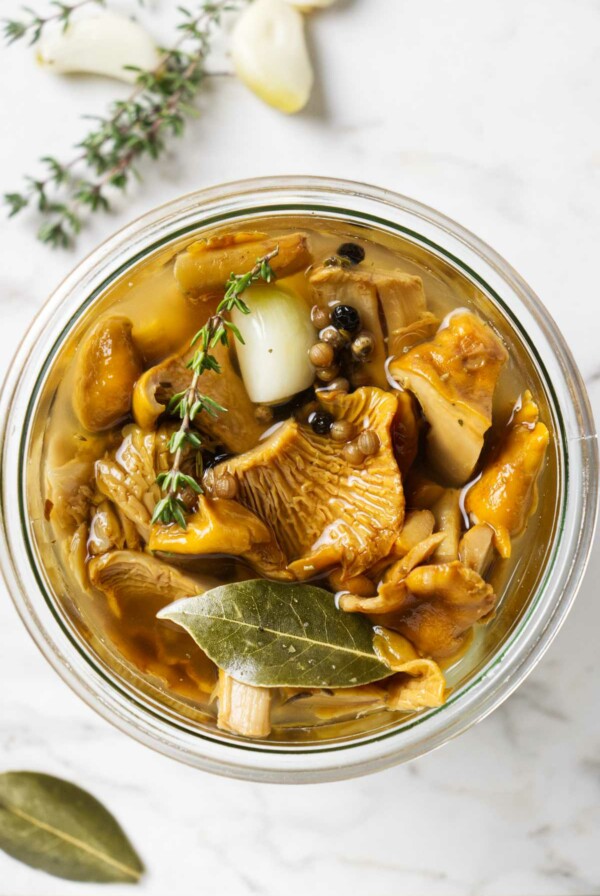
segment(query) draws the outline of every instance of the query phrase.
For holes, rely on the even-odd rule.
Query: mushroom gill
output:
[[[320,399],[323,404],[336,418],[348,420],[357,432],[368,427],[378,434],[380,446],[378,452],[367,458],[360,467],[353,466],[345,459],[342,445],[325,436],[316,435],[311,428],[291,420],[281,425],[269,438],[247,453],[224,462],[209,472],[216,477],[225,472],[232,475],[237,483],[238,499],[269,526],[290,562],[289,568],[298,579],[307,579],[339,565],[346,577],[359,574],[388,553],[401,528],[404,514],[404,501],[401,478],[393,453],[391,429],[397,406],[395,396],[372,387],[364,387],[351,394]]]

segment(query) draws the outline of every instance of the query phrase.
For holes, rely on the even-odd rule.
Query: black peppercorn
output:
[[[321,410],[317,410],[309,416],[308,421],[315,433],[319,435],[328,435],[334,422],[334,416],[328,412]]]
[[[343,244],[338,248],[337,253],[341,257],[346,259],[353,264],[359,264],[365,259],[365,251],[363,247],[355,243],[349,242]]]
[[[352,306],[340,304],[335,307],[331,314],[331,320],[334,327],[339,330],[352,334],[356,332],[360,329],[361,323],[360,316],[357,310]]]

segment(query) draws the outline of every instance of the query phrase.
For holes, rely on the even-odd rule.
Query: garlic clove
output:
[[[254,285],[243,296],[252,312],[246,316],[236,309],[231,313],[232,321],[241,334],[245,344],[236,342],[236,351],[246,391],[253,402],[261,404],[279,403],[308,388],[314,382],[315,372],[307,354],[317,338],[310,317],[310,310],[301,296],[279,285]]]
[[[313,82],[313,73],[305,38],[303,17],[298,11],[283,0],[256,0],[240,15],[233,30],[231,46],[232,58],[236,73],[241,80],[266,103],[286,113],[294,113],[303,108],[309,100]]]
[[[108,12],[100,15],[77,20],[64,31],[45,38],[40,42],[37,56],[39,63],[57,73],[85,73],[102,75],[132,83],[137,79],[137,72],[126,70],[125,66],[133,66],[145,70],[155,69],[160,60],[160,54],[152,38],[141,25],[123,16]]]
[[[331,6],[338,0],[285,0],[288,4],[298,9],[302,12],[310,12],[315,9],[320,8],[326,8]]]

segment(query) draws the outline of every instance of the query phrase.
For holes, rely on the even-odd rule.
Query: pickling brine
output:
[[[488,297],[448,263],[394,235],[300,216],[259,220],[241,232],[223,230],[199,235],[145,260],[104,291],[67,340],[49,377],[39,485],[45,515],[35,525],[38,548],[71,622],[83,633],[106,667],[187,720],[243,737],[309,741],[345,731],[385,729],[398,715],[438,708],[515,622],[537,582],[555,522],[556,460],[550,411],[537,373],[515,332]]]

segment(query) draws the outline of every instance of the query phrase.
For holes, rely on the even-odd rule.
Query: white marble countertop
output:
[[[236,81],[221,79],[205,93],[201,116],[158,166],[144,167],[145,182],[111,216],[98,216],[72,253],[54,253],[34,241],[25,219],[0,224],[0,375],[32,315],[58,280],[100,239],[138,213],[190,189],[247,176],[294,173],[331,175],[372,182],[411,195],[449,214],[497,248],[534,287],[561,326],[585,376],[596,411],[600,414],[599,306],[597,268],[600,219],[600,7],[598,0],[446,0],[353,0],[316,17],[310,22],[310,39],[320,84],[307,112],[289,120],[263,106]],[[439,751],[412,764],[352,782],[292,788],[249,784],[216,778],[168,760],[128,739],[92,712],[52,672],[27,635],[3,588],[0,594],[0,769],[31,768],[61,775],[88,787],[117,814],[149,866],[139,892],[159,896],[200,892],[208,896],[303,896],[351,892],[389,896],[585,896],[600,893],[600,722],[598,657],[600,548],[596,549],[583,589],[563,630],[529,680],[490,718]],[[38,155],[61,152],[84,134],[78,114],[99,111],[120,88],[107,82],[54,79],[32,65],[31,52],[18,45],[2,53],[1,190],[15,189],[23,172],[33,173]],[[31,870],[0,854],[0,896],[53,896],[101,892],[100,888],[70,884]],[[157,2],[163,40],[174,15]],[[4,0],[2,15],[16,12],[19,2]],[[140,13],[149,24],[156,20],[152,5]]]

